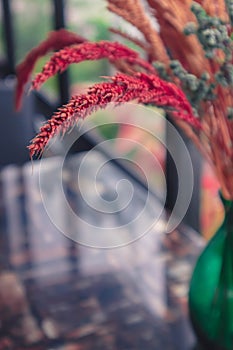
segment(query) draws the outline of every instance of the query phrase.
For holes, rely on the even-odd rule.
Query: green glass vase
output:
[[[209,242],[200,256],[196,264],[190,284],[189,299],[189,308],[191,321],[200,345],[200,349],[233,350],[233,201],[226,200],[221,196],[225,211],[225,217],[221,226],[213,237]]]

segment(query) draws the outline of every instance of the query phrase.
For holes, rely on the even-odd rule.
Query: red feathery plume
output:
[[[132,65],[136,64],[141,67],[150,72],[155,72],[153,66],[139,57],[138,53],[117,42],[101,41],[99,42],[86,42],[82,44],[69,47],[67,47],[55,53],[51,58],[46,64],[42,70],[42,72],[38,74],[33,81],[32,84],[33,89],[39,89],[42,84],[48,79],[56,74],[65,70],[70,64],[77,63],[88,60],[97,60],[105,58],[109,59],[109,61],[114,63],[115,60],[123,59]]]
[[[80,36],[64,29],[59,29],[61,30],[51,32],[46,40],[42,42],[36,47],[29,52],[22,63],[18,65],[16,69],[17,73],[17,82],[15,102],[16,107],[17,111],[20,107],[23,91],[25,85],[28,81],[35,64],[38,59],[53,50],[58,50],[64,47],[69,45],[82,43],[87,40]]]
[[[152,103],[158,106],[171,108],[171,114],[181,120],[185,120],[195,128],[200,129],[200,123],[192,113],[191,107],[184,94],[174,84],[165,82],[158,77],[154,75],[143,73],[136,73],[135,76],[130,76],[120,73],[111,78],[111,82],[103,82],[95,85],[89,88],[86,94],[82,94],[72,97],[69,103],[60,108],[46,124],[42,126],[38,135],[34,138],[29,146],[31,158],[36,154],[42,153],[49,140],[56,134],[60,132],[64,132],[77,122],[80,118],[84,118],[96,110],[105,108],[110,103],[118,104],[135,100],[140,103]]]

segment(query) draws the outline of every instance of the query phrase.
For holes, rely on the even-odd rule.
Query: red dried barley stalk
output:
[[[28,81],[37,60],[49,52],[53,50],[58,50],[64,47],[69,45],[82,43],[87,40],[80,36],[64,29],[59,29],[61,30],[51,32],[46,40],[42,41],[38,46],[31,50],[25,58],[23,62],[17,66],[17,80],[16,95],[15,99],[16,109],[19,109],[20,107],[23,91],[25,85]]]
[[[110,103],[118,104],[135,100],[139,103],[154,103],[162,108],[171,107],[173,116],[179,119],[187,122],[197,129],[199,129],[200,125],[197,119],[192,115],[192,111],[189,104],[184,95],[174,84],[168,83],[163,81],[154,75],[149,75],[145,73],[136,73],[134,77],[123,74],[118,74],[111,78],[112,82],[105,82],[97,84],[90,88],[86,94],[82,94],[72,97],[69,103],[60,108],[48,122],[42,126],[37,136],[33,139],[29,148],[31,157],[43,151],[48,142],[52,137],[60,132],[64,133],[68,129],[81,118],[84,118],[96,110],[105,108]]]

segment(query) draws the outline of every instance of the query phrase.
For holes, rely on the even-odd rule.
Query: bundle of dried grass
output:
[[[67,68],[69,64],[89,59],[96,59],[107,58],[123,75],[112,77],[110,83],[102,83],[91,88],[86,95],[79,95],[72,98],[70,103],[57,112],[47,124],[41,128],[39,135],[34,139],[29,147],[31,155],[42,151],[50,138],[59,131],[63,132],[79,118],[85,117],[97,108],[103,108],[110,102],[126,102],[133,99],[140,103],[150,103],[165,108],[169,107],[170,112],[177,124],[182,127],[187,134],[210,161],[220,182],[223,195],[227,198],[233,199],[233,98],[232,94],[233,80],[233,42],[231,38],[233,30],[233,0],[200,0],[193,2],[186,0],[107,0],[108,9],[135,27],[141,34],[142,38],[135,38],[118,28],[110,29],[115,33],[139,46],[145,53],[146,60],[139,57],[137,53],[118,43],[105,42],[91,43],[77,36],[63,35],[62,43],[57,48],[57,42],[60,34],[50,38],[31,52],[18,69],[18,76],[17,103],[19,103],[23,87],[27,81],[33,65],[38,57],[45,52],[44,47],[49,48],[62,49],[52,57],[41,73],[34,80],[33,87],[37,88],[47,79],[54,74]],[[158,22],[160,27],[159,32],[153,22]],[[27,74],[22,74],[26,67]]]

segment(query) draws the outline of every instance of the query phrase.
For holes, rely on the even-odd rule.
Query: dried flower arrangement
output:
[[[48,122],[42,126],[39,133],[32,141],[29,147],[31,157],[42,152],[50,139],[56,134],[67,130],[80,118],[84,118],[99,108],[104,108],[111,102],[117,104],[132,101],[145,104],[151,104],[163,108],[187,134],[211,163],[219,180],[224,198],[233,199],[233,149],[232,145],[233,135],[233,98],[232,94],[233,78],[233,43],[232,39],[233,27],[233,0],[227,0],[165,0],[106,0],[109,10],[135,27],[142,35],[143,39],[136,38],[118,29],[109,29],[113,32],[131,41],[144,51],[146,59],[140,58],[138,53],[117,42],[102,41],[94,43],[63,29],[53,33],[36,48],[31,51],[17,68],[18,82],[16,94],[16,104],[19,109],[24,87],[28,81],[36,60],[51,50],[58,50],[32,82],[32,88],[37,89],[48,79],[55,74],[64,71],[71,63],[106,58],[119,72],[114,76],[89,88],[85,94],[73,96],[69,102],[58,110]],[[154,29],[153,20],[157,20],[160,26],[159,32]]]

